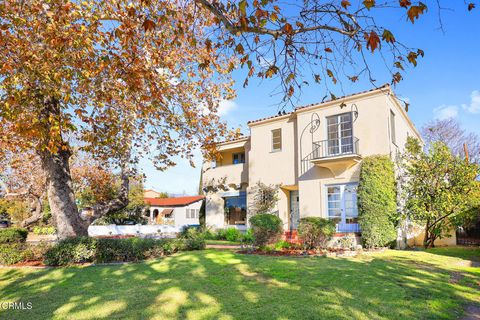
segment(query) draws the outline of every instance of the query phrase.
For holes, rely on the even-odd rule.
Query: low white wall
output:
[[[177,233],[181,231],[181,227],[168,225],[108,225],[96,226],[92,225],[88,227],[88,232],[89,236],[106,236],[129,235],[143,235],[165,233]]]

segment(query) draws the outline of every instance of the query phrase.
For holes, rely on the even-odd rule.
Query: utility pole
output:
[[[464,149],[465,157],[467,163],[469,163],[469,159],[468,148],[466,143],[463,144]]]

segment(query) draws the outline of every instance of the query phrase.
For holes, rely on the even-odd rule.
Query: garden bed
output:
[[[350,250],[338,248],[328,248],[330,249],[318,250],[290,249],[272,250],[256,249],[252,250],[244,249],[238,251],[238,253],[245,254],[265,255],[272,256],[281,256],[296,257],[315,256],[338,257],[351,257],[356,256],[363,253],[363,250]]]

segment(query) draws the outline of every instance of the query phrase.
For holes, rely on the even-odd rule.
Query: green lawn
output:
[[[0,311],[0,319],[114,319],[119,318],[142,319],[373,319],[455,319],[461,317],[465,305],[480,305],[480,268],[471,266],[467,259],[479,259],[480,250],[453,249],[437,249],[430,252],[412,251],[388,251],[355,258],[327,258],[323,257],[291,258],[243,255],[223,250],[210,250],[182,253],[166,258],[135,264],[103,266],[61,268],[39,270],[29,269],[0,269],[0,301],[31,301],[34,308],[30,311]]]
[[[209,245],[239,245],[242,243],[238,241],[237,242],[224,240],[223,240],[206,240],[206,244]]]

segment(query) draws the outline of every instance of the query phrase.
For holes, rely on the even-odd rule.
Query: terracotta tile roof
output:
[[[294,111],[288,112],[284,114],[279,114],[255,120],[248,121],[247,124],[250,124],[260,122],[266,120],[277,118],[284,116],[290,115],[294,113],[298,110],[314,106],[317,106],[321,104],[333,101],[332,98],[328,100],[311,104],[303,106],[297,107]],[[381,89],[385,89],[390,87],[390,84],[386,83],[382,85],[382,86],[363,91],[354,93],[352,94],[339,97],[338,96],[335,100],[339,100],[347,98],[353,96],[370,92]]]
[[[382,86],[363,91],[339,97],[338,96],[335,100],[331,99],[323,101],[319,103],[315,103],[295,108],[295,111],[300,109],[309,108],[307,107],[317,106],[321,104],[326,103],[333,101],[339,100],[358,95],[374,91],[382,89],[386,89],[390,87],[390,84],[386,83],[382,85]]]
[[[240,136],[240,137],[228,140],[221,141],[216,143],[218,146],[218,144],[229,143],[239,141],[250,138],[250,136]]]
[[[204,196],[184,196],[186,197],[164,198],[144,198],[145,203],[154,206],[166,207],[175,206],[185,206],[190,204],[204,199]]]
[[[249,121],[246,123],[249,124],[259,122],[266,120],[267,120],[271,119],[285,116],[290,115],[295,112],[293,111],[289,112],[288,112],[267,117],[255,120]]]

